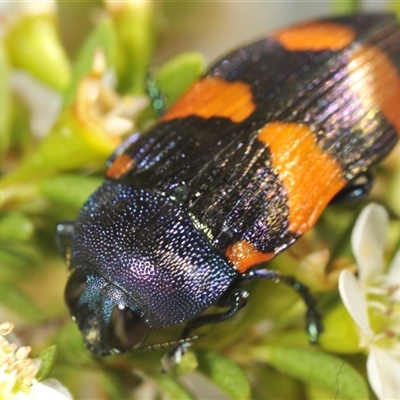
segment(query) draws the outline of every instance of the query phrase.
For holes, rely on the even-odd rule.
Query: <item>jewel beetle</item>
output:
[[[71,314],[82,332],[87,346],[96,355],[130,351],[142,345],[151,331],[186,322],[186,327],[172,354],[177,355],[187,347],[193,330],[202,325],[225,320],[236,314],[246,303],[248,294],[242,286],[244,282],[258,278],[284,282],[297,289],[308,305],[307,323],[312,341],[321,329],[320,316],[306,287],[292,279],[261,266],[292,244],[315,224],[327,204],[366,195],[371,186],[370,167],[385,157],[398,141],[400,126],[400,28],[393,14],[361,14],[330,18],[300,24],[276,32],[225,55],[175,103],[146,134],[133,134],[111,156],[103,185],[87,200],[76,221],[58,224],[58,239],[64,244],[71,273],[66,287],[65,298]],[[212,305],[224,307],[219,314],[201,314]]]

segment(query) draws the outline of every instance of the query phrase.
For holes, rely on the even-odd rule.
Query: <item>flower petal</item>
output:
[[[363,209],[359,216],[353,229],[351,238],[353,251],[359,270],[359,278],[362,285],[366,285],[371,280],[382,273],[384,268],[383,259],[383,255],[385,247],[387,235],[388,217],[386,210],[381,206],[375,203],[371,203]]]
[[[54,379],[47,379],[34,385],[33,385],[31,390],[30,397],[33,400],[41,400],[45,399],[60,400],[68,400],[72,399],[72,397],[68,390],[63,386],[62,387],[61,383]]]
[[[367,362],[367,368],[368,378],[371,386],[376,395],[380,399],[400,399],[400,357],[395,358],[396,354],[387,350],[383,350],[373,346],[370,351]]]
[[[372,336],[373,332],[370,326],[367,308],[367,303],[360,283],[350,271],[344,269],[339,276],[339,291],[343,302],[347,310],[355,322],[366,335]]]

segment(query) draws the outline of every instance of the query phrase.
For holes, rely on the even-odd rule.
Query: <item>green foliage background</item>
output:
[[[170,15],[180,8],[179,4],[125,2],[124,13],[113,12],[100,2],[59,2],[58,15],[42,14],[24,15],[7,30],[0,45],[0,320],[14,322],[20,341],[33,346],[35,356],[41,355],[43,367],[39,379],[49,376],[57,378],[79,399],[130,399],[151,398],[194,399],[217,395],[203,384],[196,384],[199,375],[211,382],[226,399],[309,399],[332,398],[360,399],[372,396],[366,380],[365,356],[358,347],[358,331],[338,299],[334,270],[353,265],[349,244],[351,228],[362,204],[327,210],[316,228],[290,250],[269,265],[296,276],[317,292],[325,317],[325,330],[319,347],[310,348],[303,327],[303,307],[290,289],[264,282],[250,284],[251,298],[248,307],[233,320],[205,329],[206,336],[197,341],[179,366],[169,375],[160,374],[160,361],[165,349],[95,360],[84,349],[79,331],[69,318],[63,299],[63,292],[68,273],[55,245],[54,235],[57,222],[74,218],[84,201],[101,182],[106,159],[117,145],[100,128],[87,125],[76,116],[79,83],[90,74],[95,53],[101,48],[108,68],[115,71],[117,78],[116,94],[136,97],[145,95],[145,81],[150,67],[154,65]],[[48,88],[60,99],[62,106],[50,132],[40,138],[33,135],[30,125],[32,110],[21,96],[16,96],[11,85],[11,72],[16,69],[22,70]],[[155,71],[156,84],[171,104],[204,70],[204,59],[197,53],[186,53],[162,63]],[[379,169],[374,197],[389,206],[394,215],[398,215],[399,165],[392,158]],[[177,338],[182,326],[153,333],[152,343],[160,343]],[[363,7],[358,1],[331,2],[331,12],[352,12]],[[137,128],[144,129],[157,117],[150,105],[135,118]],[[315,254],[322,275],[314,277],[300,266],[309,254]],[[327,260],[321,256],[326,248],[332,252]],[[392,249],[398,247],[395,236]]]

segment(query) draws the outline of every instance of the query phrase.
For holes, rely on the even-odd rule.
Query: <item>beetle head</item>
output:
[[[195,228],[190,218],[181,207],[165,196],[109,180],[89,198],[69,232],[70,251],[66,252],[72,272],[66,288],[65,298],[72,316],[82,332],[88,348],[99,355],[127,351],[140,345],[152,329],[158,329],[189,320],[216,302],[227,289],[237,275],[237,271],[218,253],[211,246],[206,236]]]
[[[77,323],[84,337],[88,349],[95,354],[102,355],[118,352],[124,352],[136,348],[144,342],[150,332],[150,328],[138,314],[126,305],[127,302],[123,291],[117,289],[99,276],[85,275],[80,269],[73,271],[68,281],[65,292],[65,299],[73,318]]]

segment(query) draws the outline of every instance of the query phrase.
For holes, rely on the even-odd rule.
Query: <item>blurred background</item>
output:
[[[172,56],[185,51],[199,51],[205,56],[207,61],[211,62],[225,52],[231,49],[254,39],[280,27],[300,21],[350,11],[354,6],[351,2],[341,1],[245,1],[167,1],[153,3],[162,10],[158,21],[159,35],[157,49],[154,61],[159,62],[165,61]],[[60,28],[62,37],[68,50],[73,54],[79,46],[84,36],[89,32],[91,23],[102,6],[100,1],[77,2],[59,1]],[[358,4],[359,9],[369,11],[386,10],[388,1],[366,1]],[[70,29],[72,24],[74,28]]]

